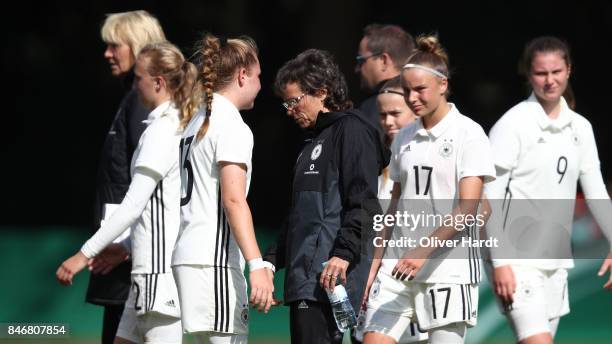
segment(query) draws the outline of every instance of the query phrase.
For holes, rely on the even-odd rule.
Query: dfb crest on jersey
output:
[[[318,143],[314,148],[312,151],[311,156],[311,160],[316,160],[320,155],[322,151],[322,144],[320,143]]]
[[[525,282],[520,288],[520,292],[522,293],[524,297],[529,298],[530,298],[534,295],[533,292],[533,288],[530,283]]]
[[[574,131],[572,135],[572,141],[576,146],[580,145],[581,142],[580,137],[576,131]]]
[[[439,153],[442,157],[447,158],[453,153],[453,145],[445,140],[445,141],[441,146],[439,150]]]
[[[370,297],[373,298],[377,297],[380,291],[380,282],[377,277],[377,279],[374,282],[371,288]]]
[[[241,319],[244,325],[248,325],[249,315],[248,308],[244,308],[241,313]]]

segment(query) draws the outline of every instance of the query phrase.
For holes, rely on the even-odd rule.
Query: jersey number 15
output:
[[[180,144],[180,153],[181,175],[181,184],[185,186],[185,196],[181,198],[180,205],[183,206],[190,202],[193,186],[193,170],[192,165],[188,158],[189,158],[189,154],[190,146],[193,142],[194,136],[189,136],[189,137],[181,139]]]

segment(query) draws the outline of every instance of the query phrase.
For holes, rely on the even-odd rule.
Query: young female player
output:
[[[405,101],[404,94],[401,84],[401,77],[398,75],[383,84],[376,98],[377,106],[380,117],[381,125],[385,134],[385,144],[389,149],[395,137],[402,128],[415,121],[416,117]],[[389,167],[386,167],[378,178],[378,198],[382,200],[381,205],[385,212],[391,197],[393,182],[389,177]],[[420,332],[415,322],[410,324],[410,331],[405,332],[398,343],[409,343],[427,339],[427,332]],[[359,315],[357,325],[355,332],[355,338],[359,341],[363,341],[363,330],[365,323],[365,316],[367,297],[365,293]]]
[[[260,89],[258,50],[254,41],[247,36],[231,39],[218,38],[207,33],[203,39],[198,66],[200,76],[193,95],[184,110],[182,125],[184,129],[180,145],[182,187],[181,210],[182,223],[173,256],[172,265],[179,293],[184,331],[192,334],[198,342],[223,343],[246,343],[248,332],[248,306],[246,282],[243,274],[245,258],[249,264],[251,292],[250,302],[267,312],[272,302],[273,284],[263,261],[257,244],[250,210],[246,200],[252,168],[251,159],[253,144],[253,133],[243,121],[239,111],[253,108],[255,99]]]
[[[416,117],[405,101],[400,76],[397,76],[384,83],[377,97],[377,105],[380,116],[381,125],[385,134],[385,144],[390,148],[392,142],[401,129],[406,126],[415,121]],[[378,199],[390,199],[393,185],[393,181],[389,177],[389,167],[387,167],[379,177],[378,190]]]
[[[147,120],[148,126],[141,138],[132,159],[132,181],[126,196],[119,207],[97,232],[75,255],[64,262],[57,271],[57,279],[64,285],[71,285],[73,276],[85,267],[88,261],[99,253],[127,228],[131,226],[132,286],[116,335],[115,343],[146,343],[150,342],[181,343],[182,335],[178,297],[176,287],[170,268],[171,258],[180,223],[180,213],[179,134],[180,116],[176,104],[181,104],[190,92],[197,73],[195,66],[185,60],[180,50],[170,43],[159,43],[145,46],[138,55],[134,71],[135,77],[134,84],[143,105],[151,110]]]
[[[488,139],[479,125],[459,112],[456,105],[447,102],[448,88],[448,58],[435,36],[422,36],[417,39],[417,51],[410,57],[401,74],[405,100],[418,118],[416,122],[401,130],[392,143],[391,178],[394,182],[392,197],[394,201],[401,199],[406,201],[410,212],[416,213],[423,207],[436,214],[451,214],[453,220],[449,223],[435,225],[429,239],[451,240],[465,237],[469,239],[477,236],[475,226],[466,226],[462,219],[467,215],[475,216],[481,198],[483,183],[495,177]],[[410,326],[411,320],[416,320],[428,334],[430,343],[463,343],[467,325],[474,326],[476,322],[479,273],[478,252],[472,247],[460,245],[454,248],[444,249],[418,241],[415,249],[386,249],[382,260],[375,258],[370,275],[364,343],[397,343]],[[401,239],[404,232],[396,226],[390,236],[392,240]],[[395,201],[390,207],[392,214],[398,208]],[[416,234],[427,229],[416,227]]]
[[[148,44],[166,41],[162,27],[156,17],[144,10],[108,14],[100,30],[102,40],[106,45],[104,56],[108,63],[111,74],[120,80],[122,98],[117,109],[113,113],[112,122],[105,139],[99,158],[94,201],[93,226],[88,230],[92,236],[102,224],[102,221],[108,220],[113,211],[123,200],[131,182],[130,166],[134,151],[146,126],[143,122],[151,111],[142,105],[136,92],[133,88],[134,76],[134,64],[141,49]],[[114,340],[131,284],[131,261],[123,257],[122,262],[107,273],[99,273],[94,269],[89,276],[89,282],[86,293],[86,302],[104,307],[102,326],[102,344],[111,344]],[[120,241],[130,234],[128,230],[115,241]],[[99,263],[103,259],[96,259]]]
[[[487,186],[487,195],[492,199],[506,199],[505,209],[500,209],[498,213],[511,216],[506,222],[506,232],[524,230],[512,226],[512,211],[521,208],[519,199],[529,199],[531,209],[533,204],[546,203],[555,207],[555,214],[566,214],[563,226],[570,231],[578,179],[594,216],[609,240],[612,232],[611,214],[612,207],[602,179],[597,149],[592,128],[588,120],[570,109],[563,95],[567,90],[572,67],[569,49],[566,43],[555,37],[538,37],[527,44],[523,53],[522,70],[532,89],[531,96],[505,113],[492,128],[490,136],[498,179]],[[567,285],[567,270],[574,265],[570,257],[554,256],[549,259],[515,259],[520,257],[503,256],[493,260],[492,280],[494,291],[503,305],[503,311],[512,326],[518,342],[523,344],[540,343],[552,343],[561,316],[569,313]],[[612,262],[609,258],[600,269],[601,276],[610,268]],[[560,237],[563,233],[559,232],[545,240],[549,246],[561,246],[553,244],[552,237]],[[603,287],[612,289],[612,278]],[[544,225],[534,228],[541,233],[545,230]],[[545,213],[551,213],[553,209],[547,208]]]

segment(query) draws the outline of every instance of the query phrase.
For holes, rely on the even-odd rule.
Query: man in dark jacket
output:
[[[405,62],[412,53],[414,49],[414,44],[413,37],[399,26],[393,25],[370,24],[364,28],[364,34],[359,44],[356,60],[355,72],[359,74],[360,78],[361,89],[371,95],[362,102],[359,108],[365,115],[370,120],[380,126],[380,119],[376,101],[377,94],[384,83],[394,77],[398,76]]]
[[[285,64],[277,73],[275,88],[284,101],[288,116],[292,117],[301,128],[310,131],[311,136],[297,159],[293,183],[292,205],[285,228],[276,243],[263,257],[278,269],[285,267],[285,303],[290,306],[290,322],[292,343],[341,343],[342,335],[336,326],[324,287],[332,290],[337,282],[344,283],[353,308],[358,311],[367,280],[372,258],[367,239],[371,234],[367,219],[371,217],[370,212],[381,212],[376,199],[377,177],[389,160],[389,153],[378,130],[357,111],[351,109],[347,87],[343,76],[330,54],[324,51],[310,49]],[[364,208],[364,204],[374,205],[374,209]],[[328,262],[325,268],[321,265]]]
[[[112,75],[121,79],[125,93],[104,143],[98,168],[93,227],[97,231],[103,218],[109,218],[113,206],[121,203],[129,187],[131,181],[130,166],[133,153],[146,126],[142,121],[146,119],[149,112],[140,102],[136,92],[132,87],[134,76],[133,69],[139,50],[149,43],[165,41],[165,36],[157,19],[147,12],[143,10],[109,14],[101,30],[101,37],[107,45],[104,56],[109,62]],[[102,344],[113,343],[130,286],[131,261],[124,261],[107,274],[91,274],[85,301],[105,307],[102,334]],[[117,255],[107,255],[103,253],[96,259],[102,259],[106,256],[116,259]],[[107,250],[113,250],[112,246]],[[115,244],[120,248],[120,244]]]

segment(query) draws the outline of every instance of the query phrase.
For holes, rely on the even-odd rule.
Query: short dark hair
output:
[[[280,96],[288,83],[297,83],[305,94],[313,95],[318,91],[323,90],[327,90],[327,96],[324,102],[325,107],[333,111],[341,111],[352,107],[352,102],[349,100],[348,89],[344,76],[341,72],[331,53],[327,51],[315,49],[308,49],[283,65],[277,73],[274,85],[275,93]]]
[[[366,26],[363,31],[364,37],[368,39],[367,44],[368,49],[373,53],[387,53],[393,61],[396,68],[401,69],[410,55],[411,55],[414,49],[414,39],[410,34],[397,25],[384,25],[375,23]]]

